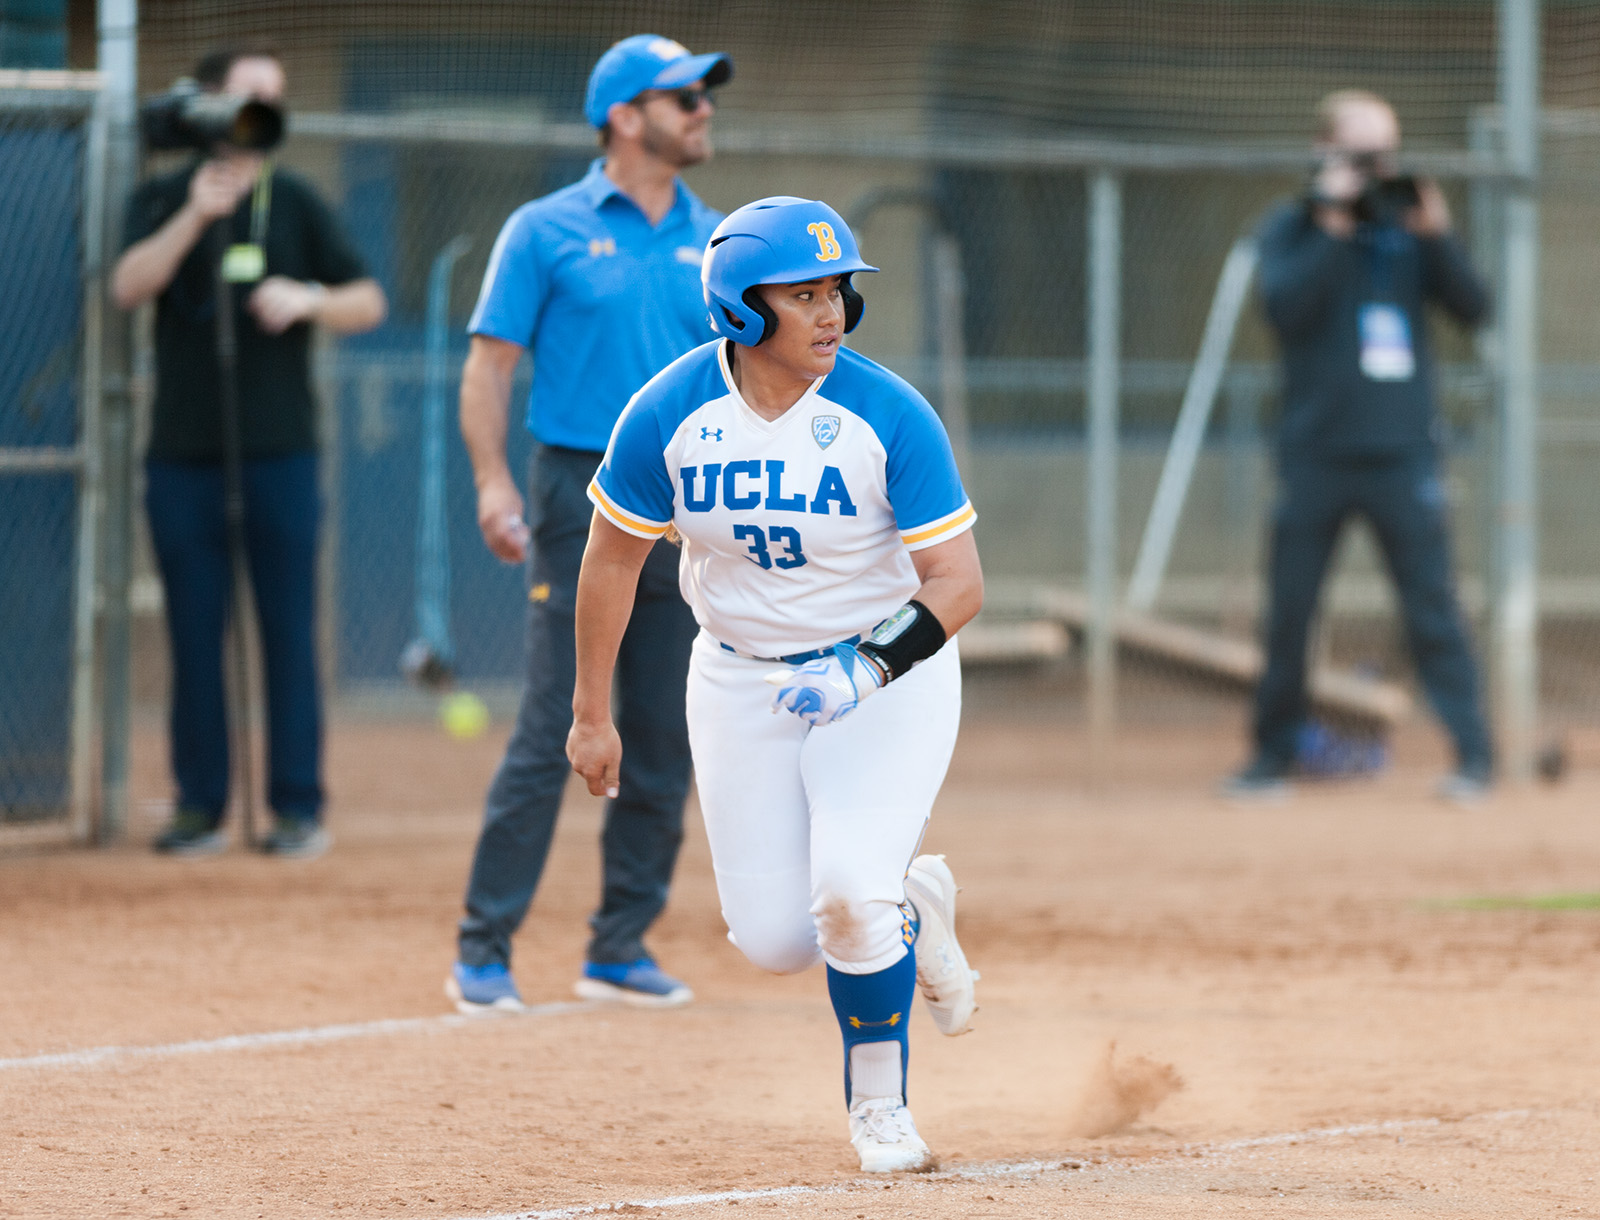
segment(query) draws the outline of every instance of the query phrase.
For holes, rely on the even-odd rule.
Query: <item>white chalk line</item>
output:
[[[846,1194],[860,1190],[881,1191],[888,1182],[911,1187],[942,1181],[981,1181],[1012,1177],[1025,1177],[1048,1172],[1117,1167],[1118,1156],[1079,1159],[1065,1158],[1019,1162],[990,1162],[957,1167],[914,1178],[869,1178],[825,1186],[798,1185],[713,1192],[601,1203],[543,1210],[529,1210],[462,1217],[458,1220],[568,1220],[630,1209],[667,1210],[697,1205],[803,1196],[812,1197]],[[1435,1117],[1306,1129],[1220,1142],[1182,1145],[1166,1152],[1125,1162],[1129,1168],[1266,1147],[1325,1141],[1338,1138],[1386,1134],[1474,1121],[1500,1121],[1533,1115],[1531,1110],[1496,1110],[1448,1120]]]
[[[556,1016],[600,1007],[592,1002],[566,1001],[531,1006],[518,1013],[476,1015],[444,1014],[429,1017],[390,1019],[240,1035],[151,1046],[105,1046],[76,1051],[0,1059],[0,1070],[96,1067],[116,1060],[176,1057],[227,1051],[313,1045],[369,1037],[418,1033],[527,1017]],[[825,1196],[884,1186],[884,1179],[861,1179],[828,1186],[799,1185],[703,1193],[467,1217],[461,1220],[568,1220],[631,1208],[665,1210],[697,1205],[801,1196]],[[1443,1126],[1446,1122],[1499,1121],[1532,1115],[1530,1110],[1499,1110],[1447,1121],[1436,1117],[1306,1129],[1215,1143],[1189,1144],[1137,1161],[1137,1166],[1199,1156]],[[953,1168],[904,1182],[910,1186],[932,1181],[978,1181],[1115,1165],[1119,1158],[1110,1156],[1078,1161],[1067,1158],[1018,1162],[993,1162]]]
[[[417,1033],[494,1021],[561,1015],[596,1008],[592,1002],[568,1001],[531,1006],[518,1013],[477,1015],[447,1014],[427,1017],[390,1019],[238,1035],[152,1046],[106,1046],[59,1053],[0,1059],[0,1070],[96,1067],[116,1060],[160,1058],[238,1050],[302,1046],[362,1038]]]

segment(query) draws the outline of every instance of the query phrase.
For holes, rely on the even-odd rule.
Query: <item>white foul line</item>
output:
[[[565,1001],[528,1007],[518,1014],[475,1016],[454,1014],[353,1023],[242,1035],[151,1046],[104,1046],[78,1051],[0,1059],[0,1070],[28,1068],[92,1067],[120,1059],[160,1058],[225,1051],[311,1045],[367,1037],[425,1032],[524,1016],[553,1016],[595,1008],[593,1002]],[[693,1194],[467,1217],[461,1220],[565,1220],[628,1209],[673,1209],[687,1206],[789,1197],[835,1195],[884,1184],[883,1179],[862,1179],[829,1186],[798,1185]],[[1254,1148],[1442,1126],[1444,1121],[1436,1117],[1306,1129],[1215,1143],[1187,1144],[1139,1163],[1146,1165],[1185,1155],[1226,1153]],[[1066,1159],[981,1163],[934,1173],[916,1181],[960,1180],[973,1181],[1037,1174],[1053,1170],[1112,1164],[1115,1156],[1073,1163]],[[1467,1116],[1456,1121],[1494,1121],[1531,1115],[1529,1110],[1502,1110]]]
[[[783,1197],[836,1195],[869,1188],[879,1191],[890,1179],[876,1178],[825,1186],[798,1185],[692,1194],[466,1217],[459,1220],[566,1220],[624,1210],[666,1210],[695,1205],[759,1200]],[[1444,1121],[1436,1117],[1307,1129],[1222,1142],[1183,1145],[1166,1154],[1140,1160],[1138,1167],[1194,1154],[1214,1155],[1266,1146],[1286,1145],[1442,1126]],[[897,1179],[908,1186],[939,1180],[977,1181],[1035,1174],[1062,1169],[1076,1169],[1112,1165],[1118,1158],[1109,1156],[1076,1162],[1067,1157],[1041,1161],[983,1163],[942,1171],[914,1179]],[[1532,1110],[1502,1110],[1465,1116],[1453,1122],[1492,1121],[1531,1116]]]
[[[570,1001],[531,1006],[519,1013],[484,1017],[453,1014],[403,1019],[389,1019],[241,1035],[152,1046],[104,1046],[82,1050],[5,1059],[0,1059],[0,1070],[27,1068],[92,1067],[120,1059],[161,1058],[223,1051],[311,1045],[367,1037],[414,1033],[526,1016],[554,1016],[595,1007],[592,1003]]]

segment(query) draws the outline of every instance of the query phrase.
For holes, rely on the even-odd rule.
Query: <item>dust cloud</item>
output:
[[[1113,1039],[1105,1044],[1097,1059],[1069,1121],[1069,1134],[1085,1138],[1097,1138],[1119,1132],[1156,1107],[1168,1097],[1184,1087],[1184,1081],[1173,1066],[1139,1055],[1117,1061],[1115,1055],[1116,1044]]]

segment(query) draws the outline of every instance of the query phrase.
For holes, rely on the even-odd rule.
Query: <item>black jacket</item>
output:
[[[1267,318],[1279,338],[1283,360],[1283,406],[1278,442],[1279,459],[1285,465],[1428,456],[1436,450],[1434,376],[1423,305],[1433,301],[1464,325],[1477,326],[1489,312],[1489,293],[1455,237],[1420,239],[1402,230],[1362,225],[1351,241],[1332,238],[1314,223],[1303,201],[1279,205],[1264,221],[1258,233],[1260,260],[1258,280]],[[1360,367],[1359,311],[1371,302],[1396,305],[1409,321],[1416,371],[1407,381],[1374,381]]]
[[[219,462],[222,455],[214,281],[215,251],[208,233],[185,258],[173,280],[158,298],[156,317],[157,378],[149,456],[168,461]],[[239,285],[234,288],[242,449],[246,458],[274,457],[316,449],[316,415],[310,384],[311,325],[303,322],[271,336],[258,326],[244,304],[254,285]],[[333,214],[306,181],[283,169],[274,169],[264,237],[266,274],[336,285],[363,278],[369,272]],[[123,248],[153,235],[182,207],[198,162],[141,184],[128,201]],[[232,242],[250,241],[253,198],[246,193],[232,219]]]

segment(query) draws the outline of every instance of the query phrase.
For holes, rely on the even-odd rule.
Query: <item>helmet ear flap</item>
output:
[[[754,338],[752,346],[757,346],[764,342],[774,334],[778,326],[777,316],[760,294],[758,285],[752,285],[744,291],[741,298],[744,304],[762,320],[762,329],[760,334]]]
[[[840,289],[845,311],[844,332],[849,334],[859,323],[864,311],[864,299],[860,293],[854,289],[851,274],[841,277]]]

